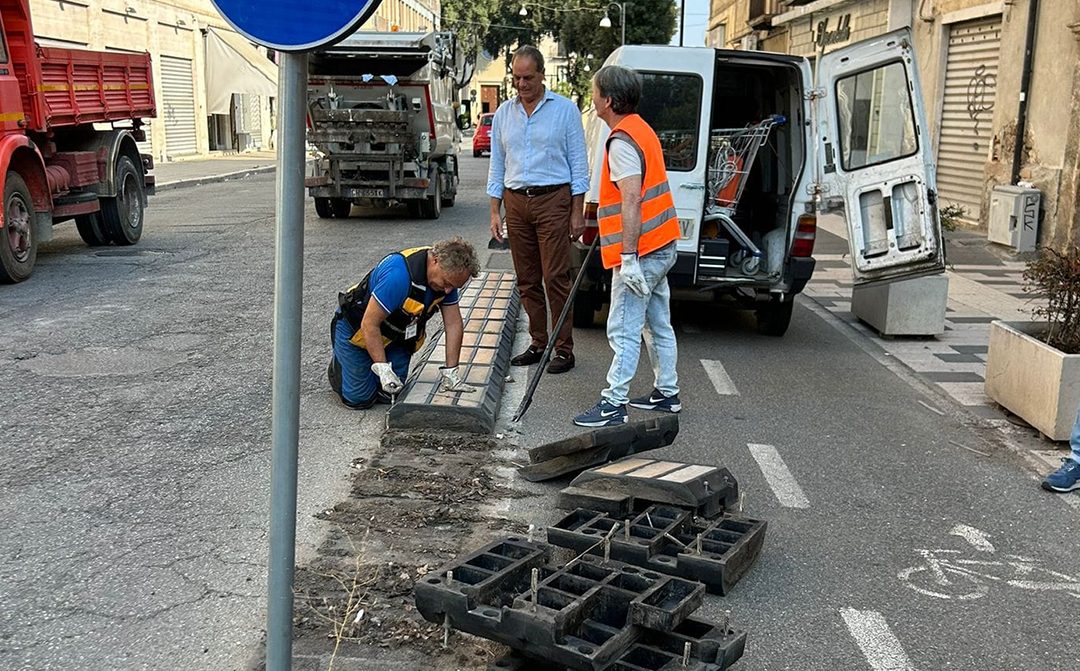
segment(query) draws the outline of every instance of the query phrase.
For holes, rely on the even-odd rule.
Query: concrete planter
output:
[[[948,299],[948,276],[938,275],[857,287],[853,290],[851,308],[853,314],[883,335],[898,336],[918,336],[939,335],[944,332],[946,310]]]
[[[1026,421],[1050,439],[1058,441],[1068,441],[1080,401],[1080,354],[1065,354],[1034,337],[1046,328],[1043,322],[1009,322],[995,321],[991,323],[985,387],[989,397]]]

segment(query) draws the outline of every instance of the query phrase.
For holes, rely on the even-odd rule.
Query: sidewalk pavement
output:
[[[155,164],[156,188],[161,191],[241,178],[250,175],[274,171],[276,164],[276,153],[272,151],[260,151],[231,154],[212,153],[209,157],[203,156],[175,160],[170,162]]]
[[[1015,437],[1022,420],[1008,414],[985,394],[985,372],[989,338],[989,325],[993,320],[1020,321],[1032,320],[1031,311],[1038,301],[1024,293],[1022,275],[1026,263],[986,240],[985,234],[967,230],[946,232],[949,288],[949,295],[944,333],[936,337],[883,337],[851,313],[852,276],[848,257],[846,224],[837,217],[820,217],[816,270],[804,293],[826,310],[877,344],[886,356],[900,362],[928,384],[944,393],[972,415]],[[1031,454],[1051,468],[1056,468],[1061,454],[1054,443],[1039,439],[1034,429],[1019,432],[1033,439],[1022,441]]]

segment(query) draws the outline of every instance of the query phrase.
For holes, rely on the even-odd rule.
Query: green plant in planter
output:
[[[1039,298],[1046,298],[1046,307],[1038,306],[1031,309],[1035,319],[1047,321],[1047,329],[1040,337],[1044,342],[1066,354],[1080,353],[1080,248],[1071,246],[1062,253],[1050,248],[1041,248],[1038,258],[1028,263],[1023,275],[1025,292],[1033,294]]]
[[[946,206],[939,211],[939,217],[943,231],[955,231],[958,227],[958,220],[963,219],[966,214],[966,209],[961,205],[951,204]]]

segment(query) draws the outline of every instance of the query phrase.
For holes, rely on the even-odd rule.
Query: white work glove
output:
[[[394,373],[391,364],[385,363],[373,363],[371,367],[372,372],[378,376],[382,390],[388,394],[395,395],[401,392],[403,388],[403,384],[399,377]]]
[[[619,270],[620,276],[627,289],[637,296],[644,297],[649,294],[649,288],[640,266],[637,255],[633,253],[627,254],[625,253],[621,255],[621,265]]]
[[[476,387],[469,385],[462,381],[458,371],[458,367],[440,367],[439,370],[441,379],[440,384],[440,391],[447,392],[453,392],[472,393],[476,391]]]

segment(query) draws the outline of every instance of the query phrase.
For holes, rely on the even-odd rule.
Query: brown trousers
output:
[[[548,342],[548,306],[553,326],[570,297],[572,282],[570,275],[570,218],[572,197],[568,186],[547,194],[531,197],[505,190],[503,197],[507,230],[521,300],[529,319],[529,330],[533,346],[544,349]],[[557,353],[569,354],[573,352],[572,319],[568,316],[560,331],[555,337],[555,349]]]

